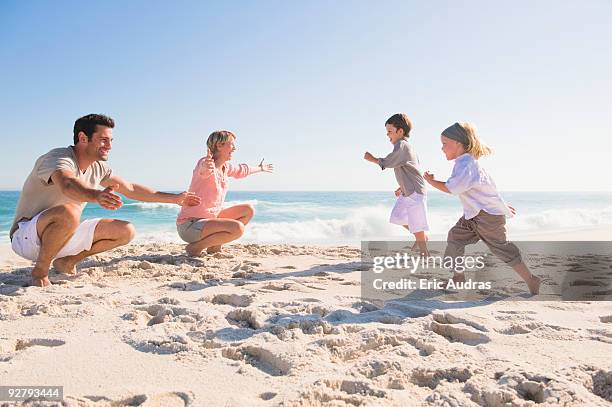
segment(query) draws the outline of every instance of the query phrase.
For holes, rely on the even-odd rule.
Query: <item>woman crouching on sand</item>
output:
[[[177,228],[179,236],[187,243],[186,251],[191,256],[199,256],[205,248],[208,253],[218,252],[223,244],[236,240],[243,235],[245,225],[250,221],[254,214],[254,208],[249,204],[242,204],[222,209],[228,186],[228,177],[243,178],[256,172],[273,172],[273,165],[261,163],[255,167],[244,164],[233,165],[229,161],[236,148],[235,144],[236,136],[230,131],[215,131],[207,138],[207,155],[199,160],[194,170],[189,190],[201,198],[201,205],[182,208],[177,218]]]

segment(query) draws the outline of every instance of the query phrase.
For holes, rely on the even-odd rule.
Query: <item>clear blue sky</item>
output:
[[[237,1],[233,2],[167,1],[0,1],[0,189],[19,189],[37,157],[50,149],[71,144],[74,119],[91,112],[105,113],[116,119],[115,142],[109,163],[124,178],[162,189],[182,189],[188,186],[193,166],[204,149],[204,140],[213,129],[229,129],[238,134],[238,149],[233,160],[257,163],[263,158],[277,166],[277,174],[258,174],[232,183],[233,190],[383,190],[396,188],[392,171],[383,172],[361,158],[366,149],[379,156],[392,150],[384,132],[384,122],[392,113],[404,111],[414,120],[413,142],[424,166],[442,179],[452,168],[440,152],[439,131],[458,120],[472,121],[497,154],[482,161],[502,190],[612,190],[610,155],[612,148],[612,24],[612,1],[596,1],[521,1],[517,2],[457,1]]]

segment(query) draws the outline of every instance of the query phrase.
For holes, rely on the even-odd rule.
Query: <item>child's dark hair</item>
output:
[[[404,133],[404,137],[407,138],[409,137],[409,134],[412,128],[412,122],[405,113],[396,113],[389,118],[385,123],[386,126],[388,124],[393,126],[397,129],[402,129]]]
[[[115,124],[112,118],[105,115],[99,114],[90,114],[77,119],[75,122],[73,130],[73,140],[75,146],[79,141],[78,134],[83,131],[86,135],[89,141],[91,141],[93,133],[95,132],[98,125],[107,127],[114,128]]]

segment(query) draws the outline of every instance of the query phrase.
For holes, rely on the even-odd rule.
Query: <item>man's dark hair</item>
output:
[[[412,122],[405,113],[397,113],[390,117],[385,123],[385,125],[389,124],[393,126],[397,129],[403,129],[405,138],[408,138],[410,132],[412,128]]]
[[[74,146],[78,143],[79,139],[78,135],[80,132],[84,132],[90,142],[94,132],[96,131],[96,126],[99,125],[111,128],[114,128],[115,124],[113,119],[107,116],[100,114],[90,114],[80,118],[75,121],[73,132],[74,136]]]

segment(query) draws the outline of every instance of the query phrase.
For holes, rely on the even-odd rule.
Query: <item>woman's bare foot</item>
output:
[[[189,257],[198,257],[202,253],[203,249],[202,249],[193,243],[191,243],[186,246],[186,251]]]
[[[71,261],[67,256],[62,258],[54,259],[53,264],[54,269],[59,273],[71,275],[76,275],[77,273],[76,267],[76,263]]]
[[[220,245],[216,246],[212,246],[207,248],[207,253],[209,254],[213,254],[221,251],[222,246]]]
[[[529,290],[532,295],[537,295],[539,292],[539,288],[541,284],[541,280],[538,276],[532,275],[530,279],[526,280]]]

